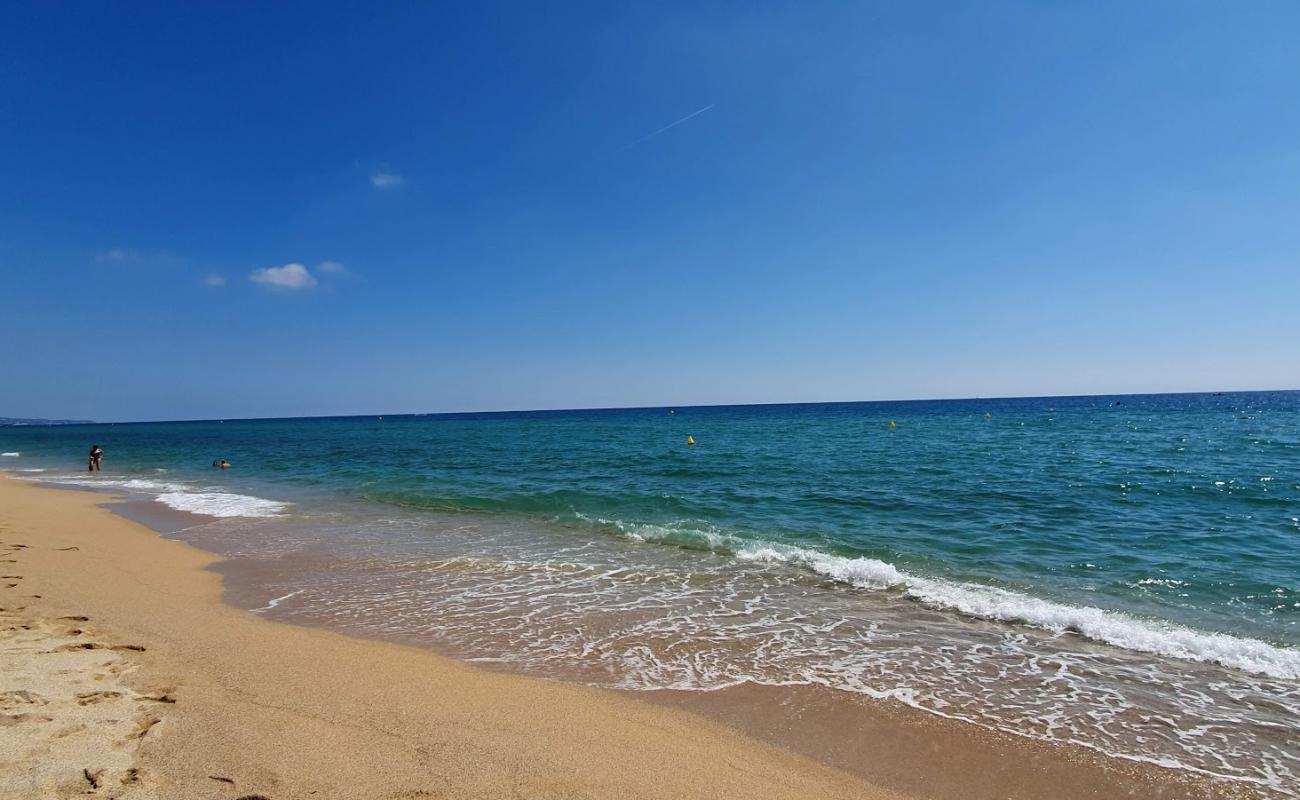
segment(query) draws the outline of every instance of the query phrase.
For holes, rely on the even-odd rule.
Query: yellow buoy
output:
[[[891,420],[888,425],[889,429],[895,429],[896,427],[896,423],[892,420]]]
[[[686,442],[688,446],[693,446],[695,443],[693,436],[689,435],[688,436]]]
[[[986,417],[984,418],[991,418],[991,413],[989,412],[985,412],[984,416]]]

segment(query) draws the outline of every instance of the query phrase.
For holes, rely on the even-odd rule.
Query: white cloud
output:
[[[348,270],[344,264],[340,262],[326,260],[317,265],[318,272],[340,275],[347,274]]]
[[[139,251],[122,248],[113,248],[96,255],[96,261],[105,262],[121,263],[140,260],[141,255]]]
[[[204,284],[210,287],[221,287],[226,285],[226,279],[223,275],[215,273],[210,273],[204,277]]]
[[[317,279],[302,264],[291,263],[280,267],[272,267],[254,270],[249,277],[251,281],[275,288],[286,289],[308,289],[317,285]]]
[[[384,190],[397,188],[402,185],[405,181],[404,177],[397,174],[385,172],[380,172],[372,175],[370,179],[373,186],[377,189]]]

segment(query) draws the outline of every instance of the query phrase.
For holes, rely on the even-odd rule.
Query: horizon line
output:
[[[868,400],[781,401],[744,403],[705,403],[701,404],[568,407],[412,412],[359,413],[343,414],[315,414],[288,416],[159,419],[151,420],[82,420],[63,422],[56,419],[13,417],[0,417],[17,420],[32,420],[32,425],[0,425],[0,428],[17,427],[69,427],[93,425],[126,425],[205,422],[335,419],[349,419],[373,417],[459,416],[545,413],[696,409],[748,407],[952,402],[1050,399],[1112,398],[1151,396],[1260,394],[1300,392],[1300,388],[1280,389],[1239,389],[1149,392],[1117,392],[1070,394],[1014,395],[882,399]]]

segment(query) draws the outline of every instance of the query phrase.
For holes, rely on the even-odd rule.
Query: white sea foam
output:
[[[1175,588],[1185,586],[1185,582],[1177,579],[1144,578],[1131,585],[1139,586],[1152,585],[1160,586],[1168,588]]]
[[[199,488],[183,483],[142,478],[105,478],[80,475],[59,475],[40,478],[39,480],[80,487],[123,489],[131,491],[154,494],[156,500],[174,509],[214,517],[271,517],[280,515],[290,504],[258,497],[227,492],[212,488]]]
[[[0,456],[7,457],[18,457],[21,455],[20,452],[4,452],[0,454]]]
[[[697,533],[715,549],[729,550],[736,560],[798,566],[847,585],[866,590],[898,589],[924,605],[989,620],[1021,624],[1058,633],[1072,632],[1103,643],[1129,650],[1194,661],[1209,662],[1278,679],[1300,680],[1300,649],[1276,646],[1256,639],[1199,631],[1167,621],[1143,619],[1119,612],[1044,600],[1021,592],[985,585],[911,575],[884,561],[867,557],[847,558],[812,549],[767,542],[752,542],[710,530]],[[678,538],[682,532],[677,527],[638,526],[624,533],[635,541]]]
[[[274,609],[282,602],[295,596],[302,593],[305,590],[297,590],[270,600],[265,606],[255,609],[250,609],[254,613],[260,613]]]
[[[739,560],[797,564],[839,582],[865,589],[886,589],[904,584],[907,578],[892,565],[880,560],[865,557],[849,558],[827,554],[811,549],[766,544],[755,547],[738,549],[734,554]]]
[[[774,560],[801,564],[833,579],[862,589],[885,589],[902,586],[907,595],[927,605],[984,619],[1022,624],[1059,633],[1073,632],[1091,639],[1130,650],[1195,661],[1210,662],[1279,679],[1300,680],[1300,649],[1280,647],[1255,639],[1199,631],[1167,621],[1145,620],[1119,612],[1047,601],[1019,592],[991,586],[909,575],[882,561],[868,558],[846,558],[798,548],[782,553],[767,545],[751,551],[738,551],[736,556],[748,560]]]
[[[278,516],[288,507],[287,503],[252,496],[216,491],[169,491],[158,495],[157,500],[174,509],[202,515],[218,517],[271,517]]]
[[[994,587],[907,576],[907,594],[929,605],[987,619],[1020,623],[1057,632],[1075,632],[1088,638],[1130,650],[1195,661],[1210,662],[1279,679],[1300,680],[1300,650],[1276,646],[1259,640],[1198,631],[1169,622],[1139,619],[1122,613],[1086,606],[1076,606],[1043,600],[1021,593]]]
[[[153,481],[145,479],[123,479],[96,477],[61,475],[54,475],[42,480],[65,485],[98,488],[117,488],[141,491],[182,491],[186,489],[185,485],[176,483]]]
[[[119,483],[124,488],[146,491],[157,491],[174,492],[185,491],[188,487],[185,485],[172,482],[164,482],[145,479],[132,479]]]

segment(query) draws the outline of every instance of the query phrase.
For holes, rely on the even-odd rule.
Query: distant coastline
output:
[[[52,419],[30,418],[20,418],[0,417],[0,427],[43,426],[66,425],[96,424],[94,420]]]

